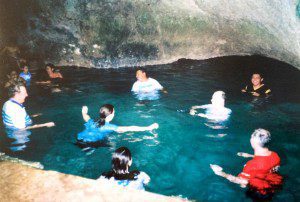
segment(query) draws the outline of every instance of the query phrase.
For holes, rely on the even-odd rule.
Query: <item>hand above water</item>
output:
[[[254,157],[254,155],[242,152],[238,152],[237,155],[242,157],[249,158],[250,158]]]
[[[88,107],[87,106],[83,106],[82,109],[82,114],[87,114],[88,112]]]
[[[221,174],[223,170],[223,168],[219,166],[214,164],[210,164],[210,166],[213,171],[216,175],[221,175]]]
[[[55,126],[55,123],[53,122],[47,122],[49,123],[45,123],[44,126],[47,127],[51,127]]]
[[[160,128],[159,127],[158,123],[155,123],[149,126],[149,130],[152,130]]]
[[[189,114],[193,116],[196,115],[196,110],[192,108],[189,113],[191,113]]]

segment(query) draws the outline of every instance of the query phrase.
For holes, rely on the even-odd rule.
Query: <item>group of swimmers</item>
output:
[[[251,145],[254,150],[254,155],[240,152],[238,155],[244,157],[253,159],[246,163],[242,173],[236,176],[225,173],[221,167],[217,165],[209,165],[214,173],[227,179],[244,187],[248,185],[249,189],[257,193],[265,196],[274,192],[275,188],[279,187],[282,181],[282,177],[277,172],[280,163],[280,159],[277,153],[269,150],[266,145],[270,141],[271,137],[270,133],[264,129],[258,129],[253,132],[250,141]],[[26,86],[31,77],[28,68],[23,67],[23,71],[20,75],[26,82],[15,79],[7,84],[9,99],[4,105],[2,111],[3,122],[6,128],[17,130],[24,130],[42,127],[51,127],[56,125],[52,122],[41,124],[32,125],[32,121],[25,109],[23,105],[27,96]],[[115,113],[115,109],[113,105],[109,104],[105,104],[100,107],[98,120],[92,119],[88,114],[88,106],[82,106],[82,116],[85,123],[85,129],[76,136],[79,143],[88,145],[97,142],[102,141],[112,132],[116,132],[121,133],[129,131],[150,131],[158,128],[160,126],[156,123],[144,127],[136,126],[119,126],[109,123],[113,120]],[[103,173],[99,179],[107,179],[120,185],[140,189],[144,189],[144,185],[150,181],[150,177],[145,173],[138,171],[130,171],[129,169],[132,163],[132,157],[128,148],[124,147],[120,147],[113,153],[112,162],[112,170],[108,172]],[[211,104],[196,106],[192,106],[190,110],[190,114],[217,121],[223,121],[229,118],[231,110],[225,107],[225,93],[222,91],[217,91],[212,95]],[[138,94],[145,94],[160,91],[167,92],[160,83],[156,80],[147,76],[147,74],[144,70],[140,69],[136,73],[137,80],[133,85],[131,91]],[[257,97],[270,96],[271,91],[263,82],[262,74],[254,73],[251,79],[252,85],[247,86],[240,91],[247,93]],[[46,70],[50,78],[63,78],[61,73],[53,71],[52,67],[48,65]],[[205,113],[197,113],[196,109],[206,109]]]

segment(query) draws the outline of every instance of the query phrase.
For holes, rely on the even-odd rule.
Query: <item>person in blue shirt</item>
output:
[[[145,172],[141,172],[137,170],[131,171],[129,171],[130,167],[132,164],[132,157],[131,153],[129,149],[125,147],[121,147],[117,149],[116,149],[112,157],[112,167],[111,171],[106,172],[102,173],[102,174],[98,180],[106,180],[107,182],[117,186],[127,187],[128,188],[140,190],[144,190],[144,185],[146,185],[150,182],[150,178]]]
[[[27,65],[24,65],[22,69],[22,71],[19,75],[19,77],[23,78],[25,80],[27,88],[30,84],[31,78],[31,73],[30,75],[29,69]]]
[[[81,132],[77,135],[77,140],[81,142],[87,143],[91,143],[103,140],[107,135],[115,131],[116,132],[120,133],[130,131],[150,131],[159,127],[160,126],[156,123],[146,127],[132,126],[118,126],[110,123],[114,117],[115,111],[113,105],[109,104],[105,104],[101,106],[99,113],[100,116],[98,120],[93,120],[88,114],[88,107],[83,105],[82,110],[82,116],[85,122],[85,130]]]

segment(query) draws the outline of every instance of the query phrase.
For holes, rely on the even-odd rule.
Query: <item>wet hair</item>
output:
[[[99,111],[99,120],[97,121],[99,126],[101,127],[102,126],[106,123],[105,122],[106,117],[113,113],[114,109],[114,106],[110,104],[105,104],[103,105],[102,105]]]
[[[226,98],[225,92],[221,91],[218,91],[214,92],[215,93],[211,96],[214,98],[221,98],[225,100]]]
[[[29,65],[28,64],[24,64],[21,66],[21,70],[25,70],[24,69],[26,66],[29,70]]]
[[[45,66],[45,68],[50,67],[52,69],[56,67],[51,63],[47,63]]]
[[[117,149],[116,149],[112,156],[112,170],[108,172],[103,173],[102,176],[109,179],[109,178],[113,177],[117,180],[134,180],[138,179],[135,177],[140,173],[139,171],[135,171],[129,172],[129,163],[131,162],[132,158],[130,150],[126,147],[121,147]]]
[[[251,77],[255,74],[261,75],[259,76],[262,78],[263,78],[263,74],[259,72],[253,72],[251,76]]]
[[[261,147],[265,147],[270,141],[271,139],[271,135],[269,131],[261,128],[257,129],[253,132],[251,136],[252,138],[256,138],[258,140]]]
[[[142,71],[140,72],[145,73],[146,77],[148,78],[148,77],[147,73],[145,69],[140,68],[136,71]]]
[[[8,94],[8,95],[10,98],[14,96],[16,93],[20,92],[20,87],[25,87],[24,79],[23,81],[21,78],[16,78],[18,79],[10,80],[5,84],[5,88],[7,88]]]

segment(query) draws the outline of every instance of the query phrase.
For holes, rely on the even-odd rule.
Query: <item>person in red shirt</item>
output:
[[[282,183],[282,177],[277,172],[279,168],[280,164],[280,158],[277,153],[269,150],[265,145],[270,142],[271,137],[270,132],[264,129],[257,129],[252,133],[250,141],[251,145],[254,150],[254,155],[249,154],[241,152],[240,151],[237,155],[248,158],[253,158],[252,160],[248,161],[245,165],[243,170],[238,176],[234,176],[230,174],[225,173],[221,167],[217,165],[209,165],[215,174],[225,178],[234,183],[238,184],[243,188],[248,186],[249,190],[263,196],[264,195],[268,195],[274,193],[276,189],[278,189]]]

